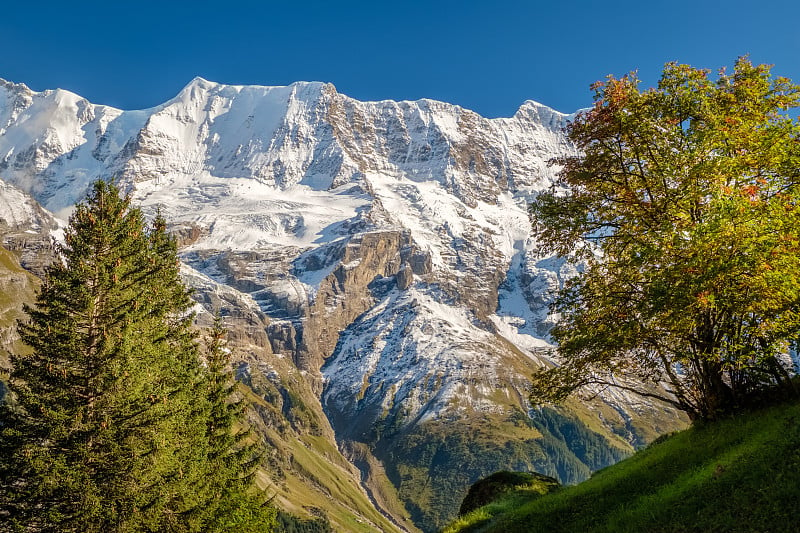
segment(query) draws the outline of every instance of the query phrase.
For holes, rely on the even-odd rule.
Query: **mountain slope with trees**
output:
[[[494,470],[532,466],[568,480],[581,478],[663,432],[684,426],[686,418],[660,403],[617,393],[579,401],[545,417],[546,427],[536,428],[527,399],[529,376],[550,359],[549,329],[554,320],[547,306],[560,285],[576,272],[573,265],[536,254],[526,208],[533,195],[548,186],[555,172],[546,161],[575,151],[561,130],[571,116],[528,101],[512,117],[492,119],[444,102],[360,102],[337,92],[330,84],[298,83],[285,87],[231,86],[196,78],[174,98],[151,110],[126,111],[95,105],[65,90],[34,92],[23,85],[0,82],[0,154],[0,179],[26,191],[50,211],[67,212],[94,179],[117,180],[149,217],[160,208],[180,242],[182,273],[209,314],[199,313],[205,327],[219,309],[230,332],[237,377],[251,387],[256,423],[271,443],[269,475],[259,481],[274,488],[282,509],[310,517],[325,513],[344,530],[393,529],[369,504],[366,494],[401,527],[435,530],[456,514],[459,501],[452,493]],[[566,444],[564,427],[588,440]],[[463,446],[483,426],[480,446]]]

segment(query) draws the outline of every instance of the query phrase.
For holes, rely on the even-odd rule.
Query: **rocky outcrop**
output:
[[[426,276],[424,260],[414,247],[408,232],[398,231],[377,231],[360,234],[350,240],[343,249],[339,264],[320,284],[303,326],[304,333],[302,346],[303,354],[307,359],[298,362],[301,368],[320,369],[324,360],[332,355],[341,334],[359,316],[374,306],[379,295],[387,290],[389,284],[408,289],[413,279],[413,270],[409,262],[414,258],[421,276]]]
[[[175,236],[178,246],[182,248],[196,243],[199,239],[208,235],[208,229],[195,223],[185,223],[183,224],[179,224],[171,225],[168,229],[171,234]]]
[[[525,488],[529,492],[539,493],[543,495],[556,490],[561,487],[560,483],[554,478],[533,472],[518,472],[500,471],[484,478],[471,485],[468,492],[459,509],[459,515],[464,515],[494,501],[515,489]]]

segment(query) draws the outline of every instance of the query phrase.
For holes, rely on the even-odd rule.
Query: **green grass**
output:
[[[546,409],[537,414],[537,421],[533,422],[524,413],[481,414],[471,418],[463,418],[456,424],[446,421],[431,421],[379,443],[381,458],[390,457],[386,469],[388,477],[398,488],[398,492],[416,525],[425,532],[437,531],[455,517],[471,483],[496,471],[510,469],[535,471],[564,480],[576,482],[587,478],[591,471],[616,462],[633,452],[616,447],[618,439],[611,440],[590,431],[582,421],[569,412]],[[570,440],[571,447],[564,444],[563,439]]]
[[[39,284],[39,280],[20,266],[15,254],[0,245],[0,380],[7,379],[10,366],[10,352],[25,353],[28,349],[22,345],[11,332],[15,326],[17,320],[25,316],[22,307],[23,302],[32,303],[35,298],[35,291]]]
[[[14,254],[0,245],[0,328],[5,328],[13,326],[18,318],[22,316],[22,302],[32,302],[34,298],[34,290],[37,285],[36,277],[25,271],[19,264]]]
[[[713,423],[698,425],[654,444],[622,462],[598,472],[587,481],[544,496],[516,491],[459,519],[444,529],[445,533],[488,532],[672,532],[773,532],[796,531],[800,525],[797,506],[800,502],[800,403],[795,402],[746,413]]]
[[[322,516],[337,532],[370,533],[377,531],[396,531],[395,526],[374,508],[358,483],[358,478],[347,466],[346,462],[331,442],[324,438],[310,435],[298,435],[291,432],[282,435],[272,429],[267,429],[268,453],[273,454],[277,461],[257,473],[258,486],[274,496],[273,504],[304,522]]]

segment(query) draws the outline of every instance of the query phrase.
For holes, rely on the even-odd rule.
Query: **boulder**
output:
[[[500,471],[478,481],[470,486],[469,490],[460,507],[459,514],[461,516],[490,503],[505,494],[515,489],[525,489],[533,492],[537,492],[543,495],[552,492],[560,487],[559,482],[554,478],[534,472],[518,472]]]

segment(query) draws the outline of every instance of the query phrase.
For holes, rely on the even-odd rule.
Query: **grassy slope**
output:
[[[270,459],[268,466],[257,474],[257,485],[272,496],[277,507],[305,520],[324,517],[336,532],[371,533],[377,531],[391,532],[399,530],[372,505],[358,482],[358,475],[354,467],[346,461],[330,438],[312,433],[318,432],[313,418],[321,416],[321,406],[317,414],[311,405],[292,405],[299,411],[298,418],[300,422],[311,424],[304,430],[281,415],[277,402],[269,402],[252,390],[242,385],[246,398],[260,413],[250,420],[255,424],[255,430],[265,438]],[[408,519],[399,518],[409,531],[416,531]]]
[[[468,532],[623,532],[746,531],[771,532],[794,531],[798,524],[797,505],[800,500],[800,403],[795,402],[740,415],[736,417],[694,427],[653,445],[630,458],[598,472],[587,481],[543,497],[521,490],[473,512],[446,528],[445,533]]]
[[[32,302],[39,283],[38,279],[20,266],[16,255],[0,245],[0,379],[5,378],[10,365],[9,360],[9,351],[20,348],[17,343],[17,338],[14,332],[17,319],[23,318],[24,314],[22,307],[23,302]]]

